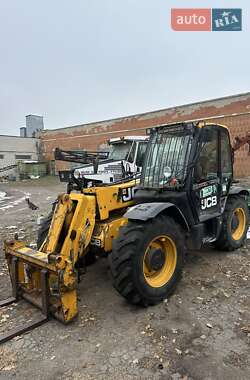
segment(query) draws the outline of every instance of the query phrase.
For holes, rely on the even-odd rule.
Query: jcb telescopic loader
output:
[[[145,306],[158,303],[172,292],[181,276],[186,249],[200,249],[204,243],[213,243],[218,250],[234,250],[242,246],[246,238],[249,220],[247,202],[248,191],[233,183],[233,156],[228,129],[221,125],[191,122],[162,126],[151,130],[149,141],[140,181],[136,179],[110,185],[82,188],[79,180],[69,194],[63,194],[59,196],[51,217],[45,222],[40,231],[37,251],[30,248],[16,236],[13,240],[5,241],[4,248],[13,287],[13,297],[0,305],[4,306],[22,297],[42,309],[45,316],[35,326],[45,321],[51,315],[65,323],[70,322],[77,314],[77,286],[79,274],[87,259],[103,253],[108,255],[115,289],[131,303]],[[35,324],[25,326],[20,330],[6,333],[0,340],[4,341],[33,327]]]

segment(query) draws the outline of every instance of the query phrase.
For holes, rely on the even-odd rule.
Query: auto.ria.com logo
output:
[[[171,26],[174,31],[242,31],[242,9],[238,8],[226,9],[212,8],[171,8]]]

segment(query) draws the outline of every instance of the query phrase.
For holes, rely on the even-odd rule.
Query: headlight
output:
[[[74,175],[76,178],[80,178],[81,176],[81,172],[79,170],[75,170],[74,173]]]

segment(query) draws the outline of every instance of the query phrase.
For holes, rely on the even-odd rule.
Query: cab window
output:
[[[142,167],[144,158],[145,158],[145,154],[147,146],[147,143],[146,142],[142,142],[140,143],[139,143],[137,155],[136,161],[136,165],[140,167]]]
[[[214,128],[206,127],[204,131],[202,131],[201,149],[199,158],[195,168],[195,180],[198,184],[204,182],[218,178],[218,135],[218,131]]]
[[[132,147],[128,155],[127,161],[131,163],[133,163],[135,159],[136,148],[136,144],[137,143],[133,142]]]
[[[233,174],[232,165],[232,154],[231,145],[228,133],[225,131],[221,131],[221,168],[222,176],[223,180],[227,180],[231,179]]]

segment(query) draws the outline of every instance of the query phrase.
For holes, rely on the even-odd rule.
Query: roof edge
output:
[[[25,137],[14,135],[10,135],[0,134],[0,137],[7,137],[20,138],[25,140],[26,139],[40,139],[37,137]]]
[[[143,116],[149,114],[153,114],[164,111],[169,111],[176,108],[180,109],[189,106],[200,105],[211,102],[229,99],[231,98],[242,97],[249,95],[250,98],[250,92],[244,92],[246,93],[235,94],[217,98],[208,99],[201,101],[189,103],[185,103],[180,105],[167,107],[152,111],[147,111],[140,113],[127,115],[114,118],[106,119],[93,122],[90,122],[68,126],[52,129],[45,129],[41,132],[43,133],[47,133],[46,132],[62,130],[62,129],[75,128],[85,126],[89,126],[102,123],[114,121],[118,121],[123,119],[137,117]]]

